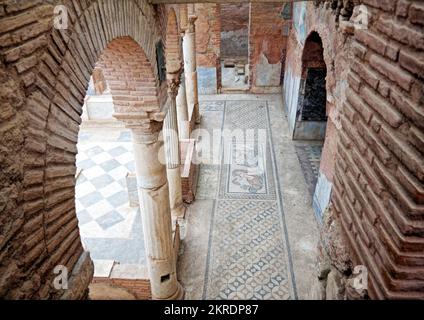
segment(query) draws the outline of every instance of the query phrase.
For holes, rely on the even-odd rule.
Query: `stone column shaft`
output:
[[[178,131],[180,140],[189,139],[190,135],[190,127],[188,110],[187,97],[184,74],[182,74],[182,77],[176,100],[177,106]]]
[[[169,193],[165,166],[161,163],[160,159],[163,159],[163,142],[158,140],[159,132],[148,134],[139,129],[132,128],[132,132],[138,190],[143,227],[146,254],[152,295],[154,299],[178,299],[183,297],[183,290],[177,280],[175,256],[173,250],[171,216],[169,201]]]
[[[169,109],[166,117],[164,123],[165,149],[167,172],[170,194],[170,203],[172,216],[176,218],[183,218],[185,213],[185,208],[183,204],[180,165],[181,164],[180,157],[180,152],[178,126],[176,104],[176,97],[178,89],[178,84],[172,83],[169,84],[168,96],[170,100]]]
[[[200,119],[199,107],[198,98],[198,84],[197,73],[196,52],[195,45],[196,47],[195,32],[195,22],[197,18],[196,16],[192,15],[189,18],[189,23],[188,28],[185,32],[183,40],[183,49],[185,72],[185,79],[187,94],[187,100],[189,108],[189,112],[192,112],[192,117],[195,117],[196,123],[199,123]]]

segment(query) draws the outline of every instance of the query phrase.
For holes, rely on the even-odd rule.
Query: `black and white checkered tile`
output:
[[[123,238],[128,238],[131,231],[132,225],[138,208],[131,208],[129,205],[126,183],[126,176],[135,170],[133,157],[132,146],[131,142],[112,142],[82,141],[78,144],[77,167],[82,170],[77,180],[76,193],[76,208],[82,237],[94,238],[112,238],[116,237]]]

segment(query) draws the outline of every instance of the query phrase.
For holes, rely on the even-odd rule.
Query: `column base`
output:
[[[184,219],[187,208],[182,204],[179,207],[172,210],[171,209],[171,214],[173,218],[182,219]]]
[[[200,115],[196,118],[195,123],[196,124],[200,124],[201,122],[201,115]]]
[[[185,296],[185,291],[184,289],[178,281],[177,284],[177,289],[175,293],[169,297],[167,298],[161,298],[153,297],[153,300],[183,300]]]

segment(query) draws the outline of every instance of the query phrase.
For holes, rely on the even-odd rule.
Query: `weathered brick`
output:
[[[396,7],[396,2],[391,0],[363,0],[363,3],[367,4],[376,8],[382,9],[382,10],[390,12],[394,12],[394,11]]]
[[[387,77],[392,81],[396,82],[400,87],[407,91],[410,91],[414,79],[411,75],[392,63],[381,57],[376,55],[372,55],[370,59],[370,65],[382,74]]]
[[[355,32],[355,37],[358,41],[372,49],[378,53],[382,55],[385,53],[387,40],[368,30],[362,29],[357,29]]]
[[[379,75],[371,69],[367,68],[367,66],[362,64],[358,62],[354,62],[353,64],[352,62],[352,70],[353,70],[370,86],[374,89],[376,90],[378,86],[380,79]]]
[[[34,67],[38,64],[38,60],[36,56],[29,56],[31,57],[24,58],[19,60],[15,65],[18,72],[18,73],[22,73],[27,70]]]
[[[402,115],[385,100],[380,96],[370,89],[366,87],[361,88],[361,92],[367,104],[371,106],[376,112],[380,114],[382,118],[386,121],[393,127],[397,128],[403,123],[403,119]]]
[[[408,97],[403,94],[398,90],[391,90],[390,95],[391,101],[397,108],[401,112],[414,122],[419,128],[424,128],[424,109],[420,105],[409,100]]]
[[[399,61],[400,65],[404,68],[420,78],[424,79],[424,54],[420,51],[408,51],[404,49],[400,52]]]
[[[424,25],[424,5],[423,3],[415,2],[411,4],[409,12],[409,19],[411,23],[417,24]]]
[[[407,25],[403,24],[391,19],[380,17],[377,23],[377,28],[382,32],[388,36],[393,38],[398,41],[402,43],[418,49],[424,50],[424,38],[421,32]]]
[[[409,8],[411,3],[410,0],[399,0],[397,4],[396,13],[396,15],[401,17],[406,18],[408,15]]]
[[[349,89],[346,90],[346,95],[347,99],[361,116],[365,119],[365,123],[369,123],[370,120],[372,116],[372,112],[371,110],[368,106],[359,96]]]

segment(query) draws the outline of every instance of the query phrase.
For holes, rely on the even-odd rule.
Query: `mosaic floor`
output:
[[[230,143],[222,143],[222,165],[201,164],[197,199],[214,199],[209,236],[207,258],[202,299],[290,299],[295,297],[295,292],[289,256],[290,252],[288,245],[283,214],[276,190],[275,169],[273,155],[270,148],[271,142],[268,108],[266,101],[225,101],[201,103],[202,127],[210,131],[214,128],[239,129],[264,129],[265,139],[259,139],[259,133],[255,134],[255,138],[246,145],[235,139]]]
[[[143,264],[145,260],[144,254],[143,235],[140,212],[138,207],[130,207],[129,202],[126,183],[126,176],[135,170],[133,159],[132,146],[130,132],[125,130],[115,129],[81,129],[78,145],[77,166],[81,171],[77,179],[76,192],[76,207],[82,239],[94,260],[109,260],[118,262],[122,264]]]
[[[314,194],[316,185],[319,173],[319,169],[322,150],[322,144],[315,144],[306,142],[304,143],[297,143],[295,146],[297,155],[308,187],[308,189],[312,197]]]

